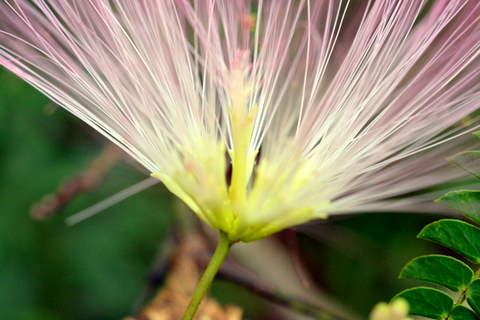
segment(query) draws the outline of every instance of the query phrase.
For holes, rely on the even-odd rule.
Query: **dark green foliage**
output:
[[[53,107],[45,97],[14,76],[0,70],[0,320],[119,320],[132,312],[135,303],[147,282],[150,266],[170,225],[171,198],[164,188],[157,186],[136,195],[75,226],[67,227],[63,221],[66,217],[94,204],[144,179],[145,175],[125,164],[119,163],[112,171],[101,186],[91,192],[79,195],[64,211],[44,222],[34,221],[29,215],[30,207],[44,196],[55,191],[59,184],[85,169],[100,154],[100,147],[86,128],[62,109],[58,109],[52,114],[46,114],[44,110]]]
[[[456,292],[465,290],[471,282],[473,278],[473,271],[464,263],[456,259],[447,256],[437,255],[430,255],[416,258],[407,264],[400,274],[400,278],[407,278],[420,280],[440,285]]]
[[[450,313],[450,318],[448,319],[455,320],[477,320],[479,319],[475,313],[473,311],[462,305],[458,305],[454,307]]]
[[[456,292],[460,292],[460,296],[455,301],[446,293],[436,289],[421,287],[405,290],[393,298],[404,297],[410,304],[410,314],[422,316],[433,319],[464,320],[478,320],[480,313],[480,272],[475,273],[464,263],[451,257],[440,255],[430,255],[416,258],[407,264],[400,274],[400,278],[407,278],[429,282]],[[480,228],[463,221],[451,219],[444,219],[429,224],[419,233],[418,238],[432,241],[457,252],[475,264],[480,264]],[[435,201],[459,212],[476,223],[480,223],[480,191],[461,190],[450,192]],[[469,151],[457,155],[449,159],[453,163],[480,179],[480,151]],[[471,309],[461,304],[466,301]],[[480,133],[475,133],[478,137]]]
[[[393,298],[395,299],[400,297],[406,299],[410,305],[410,314],[421,316],[433,319],[441,319],[446,318],[454,305],[454,301],[450,296],[439,290],[425,287],[419,287],[417,288],[409,289],[402,292]]]
[[[462,213],[464,215],[472,220],[477,223],[480,223],[480,191],[459,190],[461,191],[455,191],[449,192],[444,196],[435,201],[445,206]]]
[[[472,283],[466,292],[466,295],[467,301],[472,308],[476,313],[477,315],[480,314],[480,279],[476,279],[476,280],[472,282]]]
[[[469,260],[475,263],[480,263],[480,229],[465,222],[457,220],[447,219],[443,219],[427,225],[418,235],[419,238],[429,240],[437,243],[456,251],[461,254]]]

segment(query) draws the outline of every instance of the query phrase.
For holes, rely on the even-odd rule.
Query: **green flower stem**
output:
[[[229,251],[233,243],[224,232],[220,232],[220,238],[215,251],[204,273],[200,279],[190,302],[186,310],[182,320],[192,320],[204,296],[210,287],[213,280],[220,267]]]

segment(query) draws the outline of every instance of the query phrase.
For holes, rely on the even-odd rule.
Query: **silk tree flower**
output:
[[[458,150],[462,134],[477,126],[475,118],[469,128],[458,124],[480,107],[480,8],[477,0],[406,1],[388,0],[366,2],[331,0],[306,1],[193,0],[46,0],[0,0],[0,63],[117,144],[165,184],[169,190],[181,199],[207,224],[225,233],[231,242],[257,240],[294,225],[336,214],[377,210],[403,210],[416,202],[399,196],[458,177],[459,173],[445,163],[444,158]]]

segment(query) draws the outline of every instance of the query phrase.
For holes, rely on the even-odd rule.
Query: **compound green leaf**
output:
[[[411,261],[405,266],[400,275],[400,278],[407,278],[419,280],[437,284],[456,292],[465,290],[473,279],[473,271],[464,263],[451,257],[440,255],[431,255],[419,257]]]
[[[476,279],[476,280],[472,282],[472,283],[467,290],[466,295],[467,301],[470,306],[475,312],[478,315],[480,315],[480,279]]]
[[[452,320],[479,320],[478,316],[471,310],[466,307],[462,305],[458,305],[454,307],[450,313],[450,315],[449,319]]]
[[[452,298],[439,290],[431,288],[421,287],[409,289],[402,292],[395,296],[392,300],[402,297],[409,303],[410,309],[410,315],[416,315],[434,319],[443,319],[447,317],[451,310],[454,302]]]
[[[480,263],[480,229],[474,226],[462,221],[450,219],[444,219],[432,223],[428,225],[419,233],[418,238],[429,240],[438,243],[458,252],[469,260],[475,263]]]
[[[447,159],[448,160],[463,169],[476,177],[480,179],[480,151],[466,151],[468,152],[463,152],[456,155]]]
[[[459,191],[455,191],[449,192],[442,197],[435,201],[445,206],[457,211],[461,213],[475,222],[480,224],[480,191],[461,190]]]

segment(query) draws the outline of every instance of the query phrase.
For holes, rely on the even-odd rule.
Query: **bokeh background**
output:
[[[30,207],[58,187],[59,183],[81,171],[98,156],[106,142],[94,132],[25,83],[6,71],[0,70],[0,320],[120,319],[132,311],[147,281],[150,267],[156,256],[161,255],[161,246],[172,225],[173,198],[160,183],[72,227],[65,226],[65,218],[147,177],[130,163],[120,162],[113,168],[102,185],[93,191],[79,196],[58,214],[47,221],[39,222],[30,217]],[[421,254],[441,252],[441,248],[415,237],[425,224],[440,218],[435,215],[380,213],[367,213],[338,218],[299,229],[296,247],[305,271],[310,273],[318,286],[363,318],[377,301],[389,301],[396,293],[416,283],[397,279],[402,267],[411,259]],[[246,290],[224,282],[216,282],[212,292],[220,301],[239,304],[248,319],[267,319],[269,313],[267,304]]]

